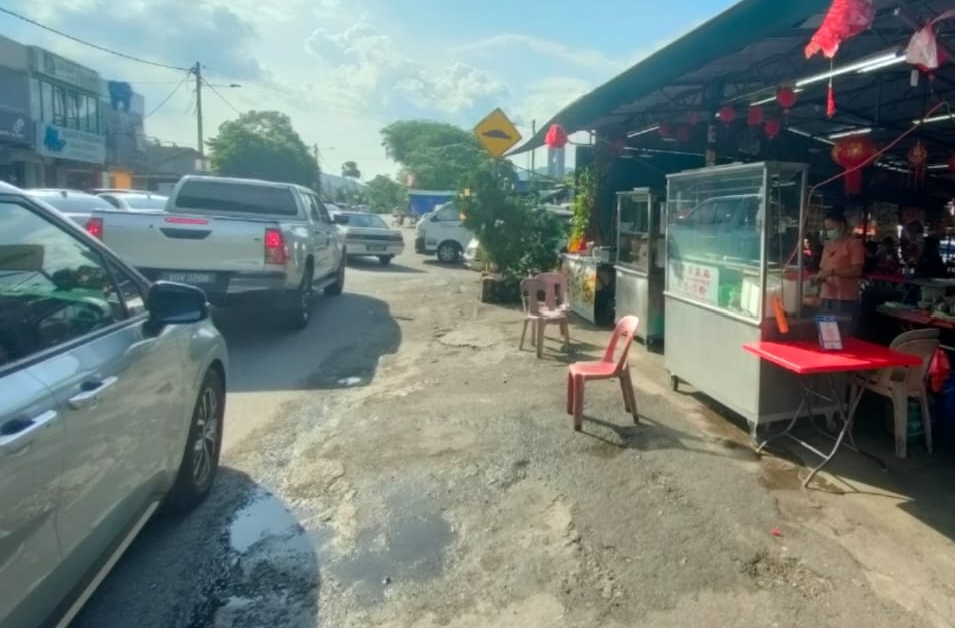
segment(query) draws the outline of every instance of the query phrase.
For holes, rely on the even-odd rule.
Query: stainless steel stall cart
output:
[[[743,343],[767,340],[816,338],[815,322],[801,318],[803,290],[809,288],[808,276],[803,272],[802,245],[808,166],[801,164],[770,162],[706,168],[669,175],[666,206],[667,233],[664,362],[674,389],[683,381],[747,419],[754,436],[758,425],[791,418],[802,400],[802,390],[796,376],[743,352]],[[775,319],[778,306],[785,311],[790,332],[782,334]],[[821,414],[830,415],[836,407],[815,408]]]
[[[637,336],[643,339],[647,350],[662,342],[664,333],[664,306],[663,293],[665,281],[665,224],[662,218],[662,194],[656,194],[648,188],[640,188],[617,193],[615,315],[617,321],[628,315],[636,315],[640,321]]]

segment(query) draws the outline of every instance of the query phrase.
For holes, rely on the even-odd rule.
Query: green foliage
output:
[[[473,173],[466,181],[468,194],[459,196],[456,202],[464,214],[464,224],[480,241],[484,258],[505,278],[518,278],[554,269],[559,261],[558,248],[562,235],[562,227],[557,218],[533,205],[528,199],[511,194],[512,183],[506,176],[495,172],[493,168],[483,168]]]
[[[577,171],[574,197],[572,203],[572,210],[573,214],[571,222],[570,243],[582,241],[587,233],[596,199],[596,179],[592,169],[588,167]]]
[[[472,172],[482,169],[487,169],[494,161],[478,142],[472,133],[450,124],[425,120],[402,120],[393,123],[382,129],[382,143],[389,157],[402,166],[402,178],[413,174],[416,188],[430,190],[457,190]],[[501,160],[499,166],[501,174],[513,181],[517,178],[513,166],[509,161]]]
[[[346,161],[341,168],[341,173],[344,178],[361,179],[361,172],[357,165],[356,161]]]
[[[293,127],[288,116],[278,111],[250,111],[220,125],[218,135],[208,142],[210,150],[210,164],[213,171],[220,175],[295,183],[319,189],[320,185],[319,168],[313,157]]]
[[[377,175],[367,183],[366,190],[368,201],[373,210],[377,212],[389,212],[396,207],[406,207],[408,202],[406,188],[391,178],[384,175]]]

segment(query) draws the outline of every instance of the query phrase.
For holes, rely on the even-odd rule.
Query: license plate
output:
[[[215,283],[215,275],[212,273],[175,272],[174,272],[161,273],[161,279],[176,282],[190,284],[208,284]]]
[[[367,250],[370,251],[378,252],[382,252],[386,251],[386,247],[384,246],[366,246]]]

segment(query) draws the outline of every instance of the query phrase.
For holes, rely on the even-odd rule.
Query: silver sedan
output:
[[[376,256],[382,264],[389,264],[395,256],[401,255],[404,249],[404,241],[402,232],[387,225],[379,215],[367,212],[332,212],[340,218],[339,228],[345,235],[348,257],[365,256]]]
[[[68,622],[139,531],[158,509],[184,513],[208,495],[218,468],[228,373],[226,343],[209,319],[205,294],[190,286],[162,281],[152,284],[49,204],[0,182],[0,502],[0,626],[34,626]]]

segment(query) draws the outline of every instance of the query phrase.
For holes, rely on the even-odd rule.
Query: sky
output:
[[[528,138],[533,120],[542,125],[566,105],[733,4],[733,0],[671,0],[664,2],[537,0],[231,0],[129,0],[121,5],[103,0],[0,0],[0,7],[20,13],[43,24],[110,49],[178,67],[187,67],[199,60],[214,90],[203,89],[203,115],[206,139],[215,135],[218,125],[244,111],[274,109],[287,113],[306,144],[318,146],[323,170],[337,174],[344,161],[356,161],[365,179],[398,171],[381,146],[380,130],[394,120],[416,118],[439,120],[470,129],[495,107],[501,107]],[[146,136],[183,146],[197,145],[194,91],[189,83],[176,89],[186,72],[134,62],[72,41],[0,13],[0,35],[49,50],[99,71],[104,79],[127,81],[146,99]],[[516,165],[528,166],[528,156],[517,156]],[[537,164],[544,164],[543,151],[537,151]],[[166,97],[169,101],[150,114]]]

